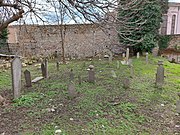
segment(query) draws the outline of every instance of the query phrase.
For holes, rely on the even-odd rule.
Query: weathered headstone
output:
[[[128,61],[129,57],[129,48],[127,48],[126,53],[126,61]]]
[[[73,69],[71,69],[70,72],[70,81],[74,81],[74,76]]]
[[[69,85],[68,86],[68,94],[70,98],[72,98],[76,97],[77,93],[76,94],[75,86],[73,82],[74,81],[70,81]]]
[[[130,76],[133,77],[134,75],[134,69],[132,64],[129,65],[130,71]]]
[[[137,59],[141,58],[140,57],[140,53],[138,51],[137,53]]]
[[[59,62],[56,62],[56,66],[58,72],[59,70]]]
[[[80,86],[82,82],[82,79],[80,75],[78,75],[78,82]]]
[[[110,50],[109,52],[109,63],[111,63],[113,58],[113,54]]]
[[[120,63],[117,59],[117,69],[121,68],[120,67]]]
[[[179,100],[177,101],[176,106],[177,113],[180,114],[180,93],[178,93]]]
[[[113,78],[117,78],[117,76],[114,70],[111,70],[111,73]]]
[[[49,60],[45,59],[45,78],[48,78],[48,61]]]
[[[160,86],[161,87],[163,85],[164,81],[164,72],[163,61],[158,61],[158,66],[156,76],[156,86]]]
[[[37,77],[31,81],[33,82],[31,83],[35,83],[38,82],[43,79],[45,78],[43,77]]]
[[[154,57],[158,56],[159,48],[160,47],[154,47],[152,50],[152,54]]]
[[[123,52],[122,57],[125,58],[125,53],[124,54]]]
[[[88,82],[93,83],[95,83],[95,75],[94,66],[92,65],[89,66],[88,75]]]
[[[31,77],[30,71],[27,70],[27,68],[24,72],[25,79],[26,85],[26,87],[31,87],[32,86]]]
[[[12,79],[12,83],[13,91],[14,99],[15,99],[20,97],[21,83],[21,72],[22,66],[21,61],[19,57],[15,57],[11,63],[11,67]]]
[[[123,86],[126,90],[127,89],[130,87],[130,82],[129,78],[124,78],[123,81]]]
[[[44,63],[41,63],[41,67],[42,75],[45,79],[46,73],[46,71]]]
[[[148,52],[146,52],[146,64],[148,64]]]

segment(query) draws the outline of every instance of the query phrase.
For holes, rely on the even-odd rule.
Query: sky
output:
[[[180,0],[169,0],[169,2],[179,2],[180,4]]]

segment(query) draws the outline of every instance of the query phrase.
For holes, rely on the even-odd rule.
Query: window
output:
[[[162,20],[163,21],[161,27],[161,33],[162,35],[166,35],[167,33],[167,24],[168,16],[167,15],[163,15]]]
[[[172,18],[171,30],[171,34],[175,34],[175,27],[176,15],[173,15]]]

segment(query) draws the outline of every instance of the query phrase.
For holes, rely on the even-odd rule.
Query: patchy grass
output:
[[[92,60],[94,61],[72,61],[66,65],[60,65],[60,71],[56,71],[55,63],[51,62],[49,64],[49,78],[41,81],[29,88],[23,87],[22,96],[14,101],[10,104],[4,107],[0,108],[0,118],[2,121],[0,124],[0,133],[14,134],[19,133],[27,135],[34,135],[38,134],[47,135],[53,135],[57,129],[61,130],[63,135],[90,134],[105,135],[133,135],[137,134],[141,135],[160,134],[167,134],[169,135],[179,133],[179,129],[174,128],[176,124],[180,123],[179,116],[175,116],[175,104],[178,99],[177,92],[180,92],[180,65],[169,63],[164,59],[159,57],[155,58],[150,55],[149,64],[146,64],[144,56],[139,59],[133,58],[134,76],[130,78],[130,67],[122,65],[117,70],[116,59],[110,64],[106,61]],[[157,63],[160,59],[164,61],[165,73],[165,83],[161,89],[155,88],[155,75],[157,67]],[[75,86],[78,93],[77,98],[69,98],[67,90],[67,86],[69,82],[69,72],[72,68],[75,75]],[[11,87],[10,81],[11,83],[10,71],[0,72],[0,86],[2,93]],[[96,84],[87,83],[87,69],[90,64],[95,65],[96,79]],[[28,67],[32,74],[32,78],[42,75],[38,67],[32,66]],[[129,77],[131,85],[129,89],[123,88],[122,82],[124,77]],[[81,85],[78,84],[78,75],[80,75],[83,81]],[[116,73],[117,78],[112,78],[112,70]],[[24,86],[24,80],[22,80],[23,84]],[[10,123],[7,121],[13,121]],[[15,130],[14,127],[18,127]]]

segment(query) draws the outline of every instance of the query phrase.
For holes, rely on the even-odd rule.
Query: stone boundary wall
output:
[[[86,57],[91,57],[95,55],[96,54],[103,52],[104,49],[108,47],[109,48],[113,48],[111,47],[118,44],[118,38],[116,33],[115,30],[109,29],[110,28],[104,29],[103,30],[100,26],[93,24],[74,24],[72,25],[65,25],[61,27],[62,26],[54,25],[47,25],[43,26],[39,25],[35,25],[13,26],[9,26],[10,35],[9,42],[9,47],[13,54],[17,54],[22,56],[29,57],[35,56],[37,57],[49,55],[53,55],[55,51],[63,52],[62,51],[61,43],[62,45],[61,37],[60,33],[62,28],[65,35],[65,53],[66,57],[77,57],[81,58]]]

